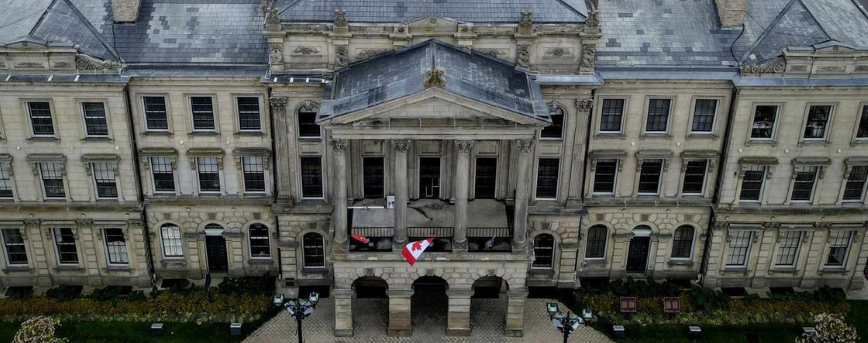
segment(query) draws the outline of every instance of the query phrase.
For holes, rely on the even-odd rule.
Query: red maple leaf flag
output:
[[[412,267],[420,257],[425,250],[432,244],[434,238],[428,238],[428,239],[412,242],[408,244],[404,247],[402,251],[402,255]]]
[[[363,236],[356,234],[355,235],[351,235],[351,238],[362,243],[367,244],[369,241],[369,239]]]

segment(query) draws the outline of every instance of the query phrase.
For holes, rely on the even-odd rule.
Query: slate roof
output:
[[[868,49],[868,18],[853,0],[762,0],[764,1],[748,1],[748,19],[745,25],[743,37],[738,40],[734,47],[735,54],[744,64],[761,64],[780,56],[786,47],[814,47],[831,44],[841,44],[860,49]]]
[[[105,60],[120,60],[116,52],[85,16],[68,0],[3,0],[3,9],[0,13],[0,44],[4,45],[20,41],[30,41],[50,45],[80,46],[80,51],[90,56]]]
[[[448,18],[461,22],[488,23],[518,23],[521,11],[532,11],[534,21],[538,23],[582,23],[587,17],[587,8],[584,0],[283,0],[281,15],[282,20],[305,22],[331,22],[334,18],[334,11],[339,9],[345,10],[350,22],[386,23],[405,23],[432,16]]]
[[[732,68],[735,62],[729,48],[738,35],[738,31],[721,29],[717,16],[713,0],[599,0],[600,21],[603,36],[598,44],[596,61],[598,68],[680,68]],[[751,2],[759,2],[767,0],[754,0]]]
[[[331,117],[338,116],[424,91],[424,79],[427,71],[436,68],[445,70],[446,91],[508,110],[543,120],[548,120],[548,110],[540,94],[539,86],[527,72],[510,63],[434,40],[428,41],[396,51],[357,62],[336,73],[330,93],[320,108],[320,115]]]

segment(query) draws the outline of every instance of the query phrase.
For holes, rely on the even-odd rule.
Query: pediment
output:
[[[444,32],[455,33],[458,29],[459,22],[451,19],[439,17],[427,17],[411,22],[409,26],[411,33],[420,32]]]
[[[342,116],[324,121],[324,124],[363,126],[395,125],[397,123],[414,123],[418,126],[485,126],[507,126],[512,125],[535,126],[548,126],[548,121],[513,112],[475,100],[449,93],[438,88],[432,88],[422,92]]]
[[[853,47],[842,43],[836,42],[826,42],[828,43],[819,44],[815,46],[816,52],[830,54],[851,53],[857,50]]]

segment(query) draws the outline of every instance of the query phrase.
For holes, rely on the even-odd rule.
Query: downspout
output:
[[[584,145],[585,152],[582,154],[584,157],[582,167],[582,177],[580,185],[580,198],[581,196],[583,207],[583,213],[586,215],[590,215],[587,207],[584,203],[585,198],[586,182],[588,178],[588,170],[587,166],[588,160],[590,139],[592,132],[594,107],[592,100],[592,105],[589,111],[585,129],[586,133]],[[579,249],[577,249],[574,266],[574,274],[576,275],[577,287],[575,288],[581,288],[581,283],[578,274],[579,258],[580,256]],[[582,239],[582,222],[580,219],[579,226],[579,245],[581,245]],[[591,89],[591,100],[595,99],[595,95],[596,89]]]

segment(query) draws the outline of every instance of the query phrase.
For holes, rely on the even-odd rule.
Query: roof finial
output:
[[[423,85],[425,89],[433,87],[445,88],[446,85],[445,72],[443,69],[437,68],[432,68],[426,72]]]

